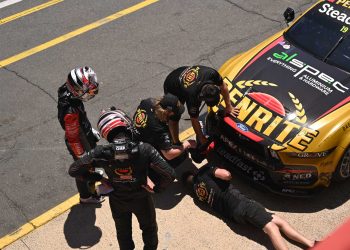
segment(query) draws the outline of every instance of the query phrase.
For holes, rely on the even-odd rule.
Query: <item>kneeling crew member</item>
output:
[[[177,97],[171,94],[166,94],[160,99],[150,98],[142,100],[135,113],[133,118],[135,127],[137,128],[141,141],[149,143],[157,149],[168,162],[171,166],[176,167],[187,158],[187,154],[186,149],[195,148],[196,146],[195,140],[188,140],[182,143],[175,145],[173,144],[169,130],[168,123],[171,116],[180,116],[184,111],[184,107],[178,99]]]
[[[72,177],[82,177],[89,180],[100,181],[106,185],[110,185],[114,190],[110,193],[109,198],[110,205],[117,232],[117,237],[120,249],[125,250],[135,249],[135,247],[132,237],[132,214],[135,214],[138,220],[142,234],[144,245],[144,249],[157,249],[158,242],[156,216],[154,202],[147,184],[147,176],[150,168],[160,176],[160,181],[153,189],[154,192],[159,192],[171,183],[175,178],[175,174],[174,170],[160,155],[150,144],[137,142],[134,138],[135,132],[132,121],[123,111],[114,109],[102,112],[98,122],[98,127],[102,136],[111,144],[98,146],[70,166],[69,173]],[[88,167],[90,164],[95,167],[103,168],[109,179],[102,178],[99,174],[89,172]]]
[[[220,94],[222,95],[225,103],[225,108],[226,114],[236,115],[238,111],[232,107],[229,94],[228,88],[219,73],[213,68],[200,65],[195,66],[184,66],[176,69],[169,74],[166,78],[163,86],[165,94],[170,93],[178,97],[181,103],[186,104],[189,116],[190,114],[192,126],[200,143],[203,144],[206,142],[206,138],[202,131],[198,118],[202,101],[204,101],[209,108],[218,104],[220,100]],[[179,142],[179,123],[180,117],[173,116],[169,122],[170,131],[175,143]]]
[[[238,190],[234,188],[230,181],[232,177],[229,171],[221,168],[213,167],[208,164],[199,169],[200,170],[195,174],[188,172],[184,173],[182,177],[183,181],[190,186],[195,193],[195,196],[198,200],[207,204],[216,212],[227,219],[231,219],[238,223],[245,223],[247,222],[264,231],[269,237],[276,249],[288,249],[280,232],[281,231],[289,238],[295,241],[303,244],[307,247],[313,247],[315,241],[309,240],[294,229],[284,220],[276,215],[267,212],[263,206],[257,202],[248,198],[241,194]]]

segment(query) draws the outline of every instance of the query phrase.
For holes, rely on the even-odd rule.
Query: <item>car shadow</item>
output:
[[[78,204],[72,207],[64,224],[64,233],[66,241],[70,248],[88,248],[98,244],[102,236],[102,232],[100,228],[95,225],[96,220],[96,216],[95,209],[101,207],[101,205],[88,204],[84,205]]]
[[[154,195],[155,204],[156,208],[158,208],[164,210],[169,210],[176,206],[183,198],[186,194],[186,191],[182,184],[180,180],[182,174],[187,171],[194,171],[199,169],[193,164],[191,159],[187,158],[183,163],[176,168],[175,169],[176,174],[177,178],[169,187],[161,193],[157,194]]]

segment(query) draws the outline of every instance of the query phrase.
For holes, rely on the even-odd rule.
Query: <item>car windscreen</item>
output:
[[[346,38],[345,38],[329,56],[326,60],[327,63],[334,65],[348,72],[350,72],[350,38],[348,37]]]
[[[348,57],[349,53],[349,42],[346,38],[347,34],[350,30],[350,10],[339,5],[326,2],[321,2],[308,12],[285,33],[285,38],[295,45],[308,52],[320,59],[326,61],[339,67],[344,70],[349,71],[349,61]],[[336,58],[336,55],[342,55],[341,58]]]

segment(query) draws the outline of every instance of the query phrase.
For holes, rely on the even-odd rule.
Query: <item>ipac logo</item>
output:
[[[344,93],[350,88],[348,88],[338,81],[337,81],[332,77],[309,65],[300,60],[296,59],[298,55],[298,53],[293,53],[295,54],[290,55],[285,52],[281,52],[279,53],[274,53],[273,56],[274,58],[287,62],[292,65],[298,68],[299,69],[295,71],[294,77],[300,77],[301,73],[308,74],[309,74],[315,77],[316,77],[326,83],[333,86],[335,89],[343,93]]]

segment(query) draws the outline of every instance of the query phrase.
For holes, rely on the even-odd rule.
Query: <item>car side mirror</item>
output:
[[[285,10],[285,11],[283,15],[287,24],[292,21],[293,21],[295,17],[295,13],[294,9],[293,9],[289,7]]]

